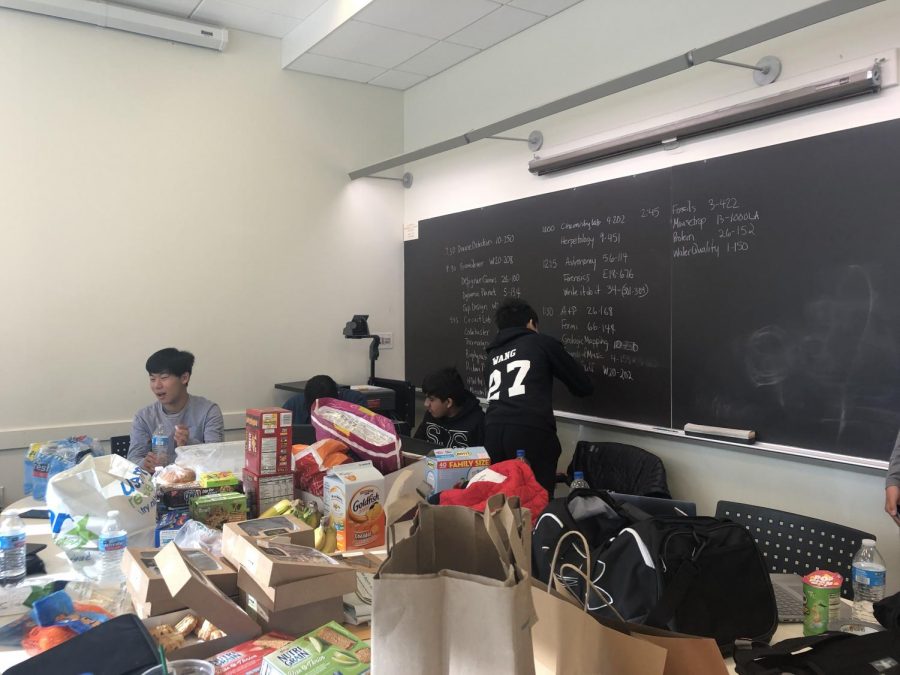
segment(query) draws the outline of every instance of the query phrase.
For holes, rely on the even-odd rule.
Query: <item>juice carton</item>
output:
[[[383,475],[374,468],[371,461],[364,461],[333,467],[324,479],[324,498],[327,511],[331,517],[331,521],[337,532],[337,550],[342,551],[383,546],[385,539],[385,519],[383,504],[385,497]]]
[[[475,475],[491,464],[490,457],[484,447],[472,447],[470,448],[454,448],[433,450],[426,457],[425,478],[433,493],[453,488],[463,481],[468,481]]]

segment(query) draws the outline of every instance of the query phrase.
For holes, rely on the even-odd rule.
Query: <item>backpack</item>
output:
[[[730,652],[737,638],[768,640],[777,628],[777,610],[767,567],[755,541],[745,527],[722,517],[650,516],[632,505],[619,503],[606,492],[578,489],[564,499],[553,500],[539,518],[532,536],[533,568],[535,577],[547,583],[556,545],[566,532],[574,530],[584,535],[590,548],[591,570],[584,570],[585,557],[581,545],[571,536],[562,542],[554,569],[558,570],[567,562],[590,574],[592,585],[587,591],[588,611],[597,617],[617,618],[688,634],[714,638],[723,652]],[[581,576],[559,572],[560,582],[578,598],[585,597],[586,589]]]
[[[884,675],[900,673],[900,636],[893,630],[862,635],[857,635],[840,632],[827,632],[819,635],[788,639],[771,646],[760,643],[752,643],[746,648],[736,649],[734,656],[736,671],[739,675],[780,675],[785,672],[800,675],[863,675],[867,673]]]

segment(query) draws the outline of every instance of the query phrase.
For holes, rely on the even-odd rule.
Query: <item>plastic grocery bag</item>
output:
[[[245,440],[182,446],[177,448],[175,464],[193,469],[199,478],[200,473],[229,471],[240,478],[244,464]]]
[[[317,440],[335,438],[348,446],[350,450],[362,460],[370,460],[375,468],[383,474],[388,474],[400,469],[400,443],[393,422],[384,416],[379,415],[360,405],[332,398],[321,398],[316,400],[311,411],[311,421],[315,428]]]
[[[74,467],[56,475],[49,482],[46,498],[49,511],[53,540],[66,554],[76,571],[83,573],[96,562],[98,537],[105,523],[107,511],[118,510],[118,522],[128,532],[128,546],[153,547],[157,499],[149,474],[133,463],[117,455],[108,455],[97,458],[90,456]]]

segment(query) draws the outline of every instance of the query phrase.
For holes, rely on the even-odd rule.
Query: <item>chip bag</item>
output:
[[[321,398],[316,400],[311,411],[311,421],[315,428],[317,441],[333,437],[345,444],[360,460],[369,460],[383,475],[397,471],[401,467],[400,456],[400,444],[393,422],[384,416],[379,415],[360,405],[332,398]]]

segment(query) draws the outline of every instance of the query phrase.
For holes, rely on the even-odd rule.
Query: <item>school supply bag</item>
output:
[[[547,582],[552,563],[547,559],[564,533],[575,529],[586,537],[590,550],[591,570],[584,570],[593,582],[588,592],[588,611],[597,617],[615,618],[688,634],[714,638],[722,650],[729,653],[736,638],[767,640],[777,628],[777,609],[767,569],[757,545],[745,527],[722,517],[651,516],[630,505],[621,504],[603,491],[575,490],[566,499],[554,500],[540,516],[532,537],[534,577]],[[558,570],[566,562],[583,569],[585,558],[582,545],[570,536],[559,550]],[[561,573],[560,581],[577,596],[585,595],[584,583],[580,576]]]

